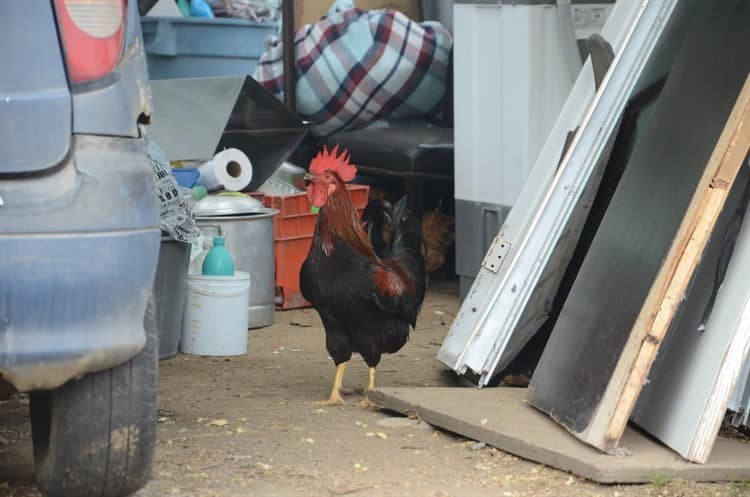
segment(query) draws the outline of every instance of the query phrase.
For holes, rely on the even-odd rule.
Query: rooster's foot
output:
[[[321,407],[337,405],[343,405],[344,403],[343,399],[339,396],[333,396],[326,400],[314,402],[313,403],[314,406]]]

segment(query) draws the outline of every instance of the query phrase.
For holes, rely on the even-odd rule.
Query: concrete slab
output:
[[[567,432],[546,415],[531,407],[526,401],[526,389],[506,388],[477,389],[473,388],[379,388],[370,393],[370,399],[377,404],[403,414],[416,413],[426,422],[452,432],[483,442],[520,457],[547,465],[601,483],[634,483],[649,482],[656,475],[663,475],[673,479],[700,481],[740,481],[750,479],[750,444],[719,438],[707,463],[703,465],[687,462],[674,452],[632,428],[627,429],[622,439],[620,455],[607,455],[583,443]]]

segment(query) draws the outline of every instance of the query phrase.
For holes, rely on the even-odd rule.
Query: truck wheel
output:
[[[87,375],[51,391],[33,392],[30,397],[30,404],[36,480],[42,491],[49,497],[123,497],[133,493],[145,485],[150,475],[156,434],[158,367],[158,347],[155,326],[146,326],[147,342],[145,348],[131,360],[111,369]]]

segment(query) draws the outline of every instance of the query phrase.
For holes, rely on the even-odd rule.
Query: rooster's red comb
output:
[[[343,181],[348,182],[354,180],[357,172],[356,167],[349,162],[350,156],[347,150],[343,149],[340,155],[338,155],[338,144],[330,152],[325,146],[313,159],[310,164],[309,171],[314,174],[321,174],[326,171],[330,171],[336,173]]]

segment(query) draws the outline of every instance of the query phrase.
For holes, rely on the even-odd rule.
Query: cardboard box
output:
[[[355,0],[355,3],[358,8],[365,10],[374,10],[386,8],[393,8],[402,12],[413,20],[418,21],[422,20],[420,0]],[[297,27],[316,22],[325,15],[333,3],[333,0],[295,0],[295,15]]]

